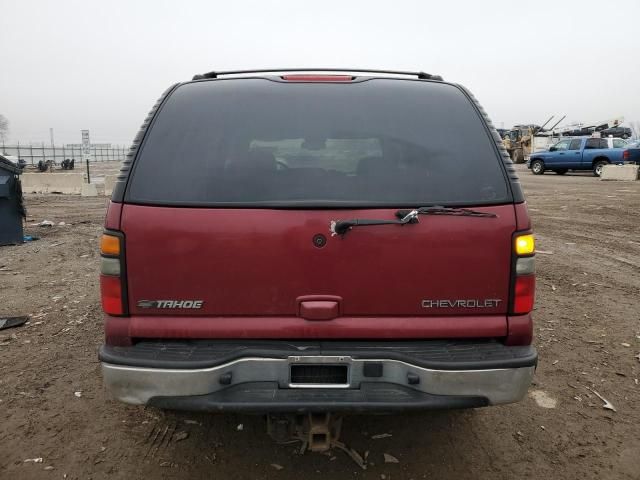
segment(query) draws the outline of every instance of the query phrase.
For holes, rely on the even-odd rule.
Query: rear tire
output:
[[[600,177],[602,173],[602,170],[605,165],[609,165],[607,161],[602,160],[595,163],[594,162],[593,171],[593,175],[597,177]]]
[[[564,175],[569,170],[565,169],[557,169],[553,171],[559,175]]]
[[[530,166],[532,173],[536,175],[540,175],[544,174],[545,169],[544,164],[541,160],[533,160]]]

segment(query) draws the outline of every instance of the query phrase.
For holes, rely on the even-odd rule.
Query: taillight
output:
[[[623,160],[629,160],[630,158],[630,152],[628,150],[624,150],[623,153]]]
[[[103,311],[111,315],[123,315],[127,314],[126,301],[126,291],[124,271],[124,238],[122,234],[118,232],[106,232],[101,236],[100,247],[101,256],[100,277],[101,296]]]
[[[535,241],[533,235],[529,233],[515,235],[513,244],[514,264],[514,274],[512,282],[511,305],[510,313],[517,315],[529,313],[533,310],[535,295]]]

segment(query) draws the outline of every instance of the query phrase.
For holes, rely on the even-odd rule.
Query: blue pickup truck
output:
[[[595,176],[600,176],[603,166],[609,164],[621,164],[625,162],[624,152],[627,145],[624,140],[615,138],[605,138],[583,137],[582,138],[564,139],[554,145],[547,151],[535,152],[531,154],[526,166],[531,169],[532,173],[539,175],[548,170],[554,171],[558,174],[564,174],[569,170],[591,170]]]

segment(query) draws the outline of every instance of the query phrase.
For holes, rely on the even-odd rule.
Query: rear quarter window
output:
[[[189,83],[179,86],[169,97],[156,115],[135,161],[125,199],[131,203],[173,205],[258,207],[281,206],[390,206],[498,204],[510,201],[510,192],[499,152],[483,121],[471,102],[459,88],[448,84],[407,80],[373,79],[345,84],[289,83],[265,79],[229,79]]]
[[[585,149],[593,149],[606,148],[606,144],[603,148],[601,145],[600,139],[596,138],[590,138],[586,140]],[[606,143],[606,139],[605,142]]]

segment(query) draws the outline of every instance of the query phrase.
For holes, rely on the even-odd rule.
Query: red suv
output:
[[[264,413],[389,412],[422,409],[481,407],[518,401],[525,395],[537,364],[537,352],[531,344],[534,295],[534,243],[526,205],[513,165],[486,113],[464,87],[421,72],[294,70],[211,72],[167,89],[146,119],[122,168],[108,210],[101,245],[101,290],[106,340],[100,351],[104,381],[115,397],[125,402],[173,409]]]

